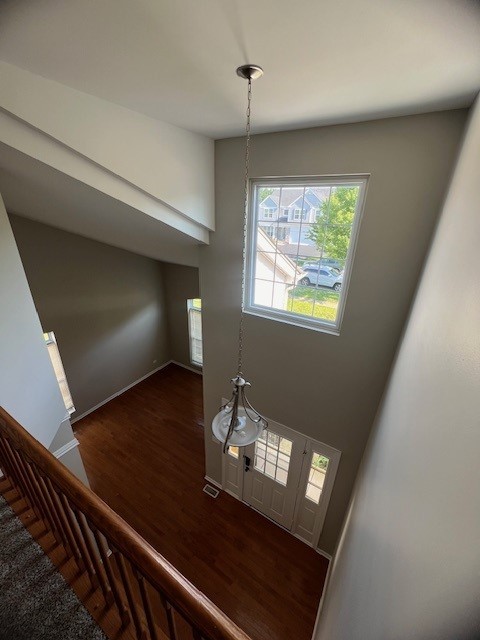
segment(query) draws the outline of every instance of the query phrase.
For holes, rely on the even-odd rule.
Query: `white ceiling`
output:
[[[4,144],[0,142],[0,191],[8,212],[18,214],[80,235],[159,260],[194,266],[198,266],[198,243],[190,237],[135,209]]]
[[[265,76],[255,84],[254,130],[269,131],[367,119],[469,105],[480,88],[480,3],[476,0],[272,0],[80,0],[2,0],[0,11],[0,59],[67,85],[187,129],[218,138],[242,133],[246,85],[235,75],[235,67],[248,61],[264,66]]]

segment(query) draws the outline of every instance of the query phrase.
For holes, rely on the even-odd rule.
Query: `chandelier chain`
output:
[[[245,156],[244,191],[244,208],[243,231],[242,260],[241,298],[241,305],[239,325],[238,356],[238,364],[237,371],[239,376],[242,376],[243,357],[244,312],[245,288],[246,254],[247,234],[248,212],[249,190],[249,166],[250,144],[250,134],[251,128],[250,124],[251,116],[252,86],[252,81],[249,77],[248,84],[246,119],[246,124],[245,131],[246,135]]]
[[[233,388],[230,400],[223,405],[213,421],[212,428],[215,437],[223,443],[223,451],[226,455],[230,446],[245,446],[256,441],[268,426],[267,420],[252,406],[246,396],[246,389],[251,384],[245,380],[242,372],[243,362],[244,318],[246,283],[247,233],[248,226],[249,188],[249,163],[251,135],[250,123],[251,119],[252,87],[252,79],[258,78],[263,74],[263,70],[258,65],[243,65],[237,69],[237,75],[248,80],[248,86],[245,135],[244,209],[243,226],[241,288],[241,300],[238,333],[238,365],[237,374],[231,381]],[[229,444],[233,441],[234,445]]]

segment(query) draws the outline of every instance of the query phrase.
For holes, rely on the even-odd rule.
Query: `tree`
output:
[[[273,188],[261,187],[259,190],[259,203],[263,202],[263,200],[273,193],[274,189]]]
[[[348,249],[358,193],[358,187],[335,187],[332,191],[329,199],[324,200],[321,205],[320,212],[315,223],[310,228],[307,237],[314,242],[321,253],[326,256],[340,260],[345,262]]]

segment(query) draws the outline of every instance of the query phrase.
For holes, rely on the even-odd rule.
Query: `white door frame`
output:
[[[283,431],[291,432],[297,436],[304,438],[306,442],[305,453],[299,480],[297,492],[305,491],[311,463],[311,456],[313,451],[325,455],[330,459],[324,483],[318,510],[315,517],[314,533],[311,541],[307,540],[297,531],[302,500],[298,493],[295,508],[292,529],[282,528],[318,551],[318,543],[323,527],[341,456],[341,451],[311,438],[302,433],[267,418],[272,430],[277,426]],[[244,471],[243,448],[238,448],[239,456],[235,458],[228,453],[222,455],[222,488],[229,494],[248,505],[243,499]]]
[[[238,458],[233,457],[230,453],[222,454],[222,489],[227,493],[239,500],[243,502],[243,492],[244,476],[243,467],[244,463],[243,456],[244,454],[243,447],[238,448],[239,454]]]

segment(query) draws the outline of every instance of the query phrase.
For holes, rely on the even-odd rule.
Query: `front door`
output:
[[[269,427],[256,442],[244,448],[244,469],[243,500],[268,517],[289,530],[292,528],[295,511],[295,505],[306,442],[305,438],[288,429],[284,429],[276,423],[273,427]]]
[[[281,424],[268,420],[269,427],[256,442],[244,448],[230,447],[223,457],[223,487],[225,491],[248,504],[310,545],[316,548],[321,533],[341,456],[340,451],[310,438]]]

